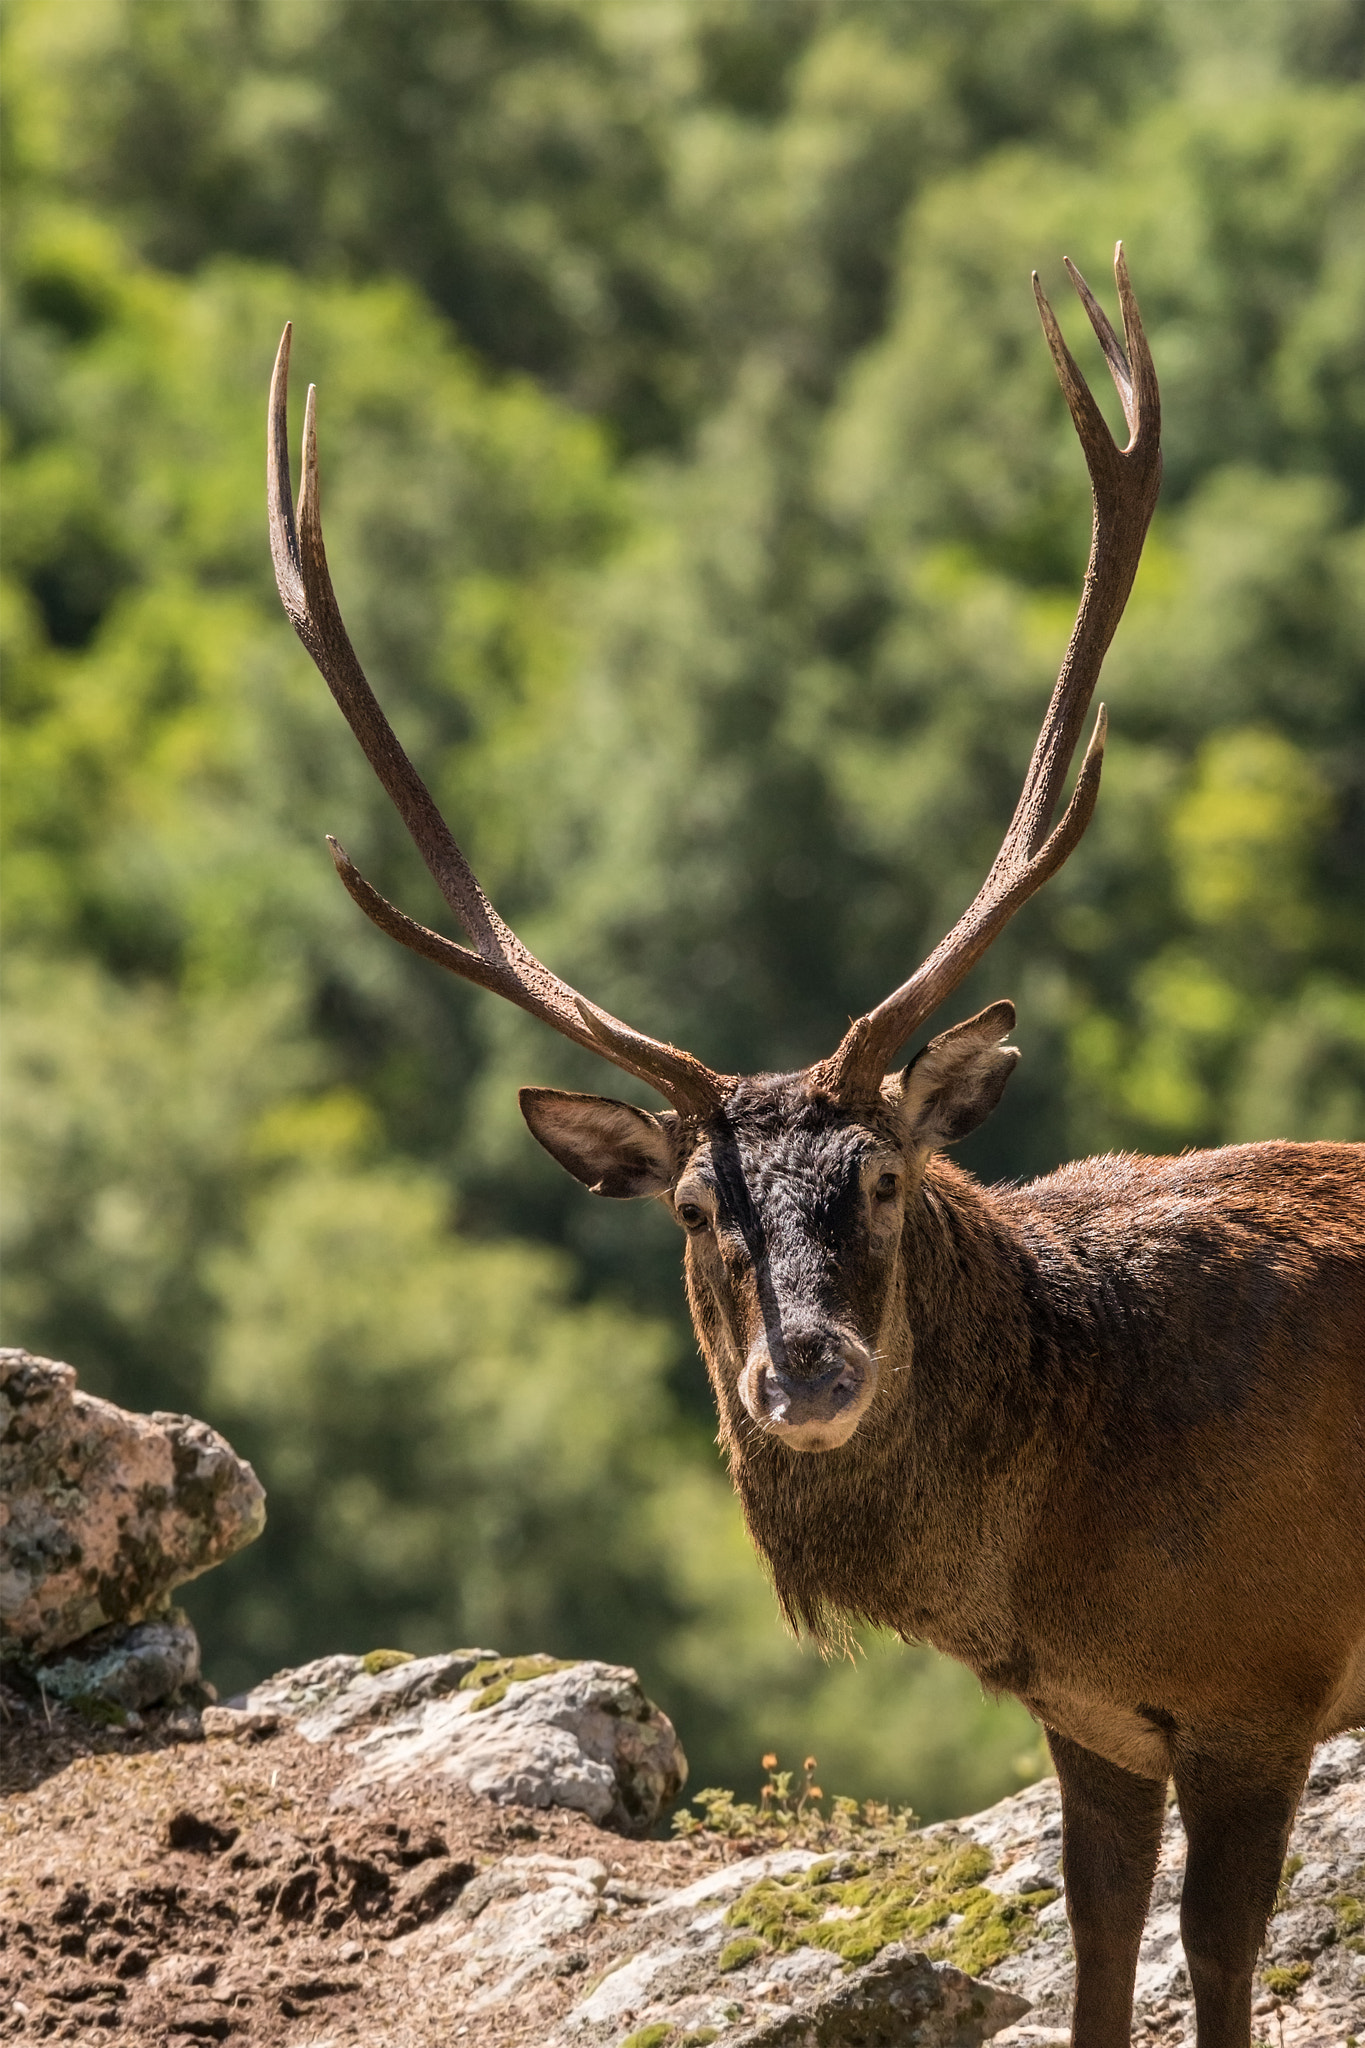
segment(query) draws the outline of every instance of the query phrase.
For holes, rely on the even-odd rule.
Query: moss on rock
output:
[[[1271,1992],[1281,1997],[1293,1997],[1312,1973],[1312,1964],[1306,1961],[1271,1967],[1263,1972],[1262,1981]]]
[[[913,1939],[934,1960],[950,1961],[974,1974],[1005,1958],[1031,1934],[1038,1911],[1058,1896],[1052,1889],[1002,1896],[982,1885],[993,1864],[988,1850],[949,1835],[907,1839],[876,1855],[823,1860],[794,1877],[766,1878],[749,1888],[727,1911],[727,1924],[751,1929],[776,1950],[812,1945],[830,1949],[850,1965],[867,1963],[890,1942]]]
[[[474,1666],[460,1681],[459,1690],[476,1692],[478,1696],[472,1703],[471,1712],[485,1710],[502,1700],[511,1686],[569,1668],[576,1660],[563,1660],[544,1655],[487,1659]]]
[[[361,1660],[362,1668],[366,1675],[374,1677],[410,1662],[414,1661],[413,1653],[390,1649],[379,1648],[366,1653]]]
[[[732,1939],[721,1949],[717,1966],[720,1972],[727,1973],[743,1967],[758,1956],[767,1952],[769,1944],[762,1938],[750,1936]]]

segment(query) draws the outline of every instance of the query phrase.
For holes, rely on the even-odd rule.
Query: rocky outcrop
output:
[[[139,1735],[78,1722],[99,1755],[72,1762],[67,1714],[0,1690],[8,1743],[49,1744],[61,1767],[38,1763],[0,1818],[7,1864],[0,1919],[0,1995],[38,2038],[59,2038],[75,2010],[133,2040],[280,2041],[299,2019],[379,2048],[681,2048],[887,2048],[894,2044],[1063,2048],[1073,1988],[1059,1868],[1060,1820],[1056,1782],[1045,1781],[975,1817],[922,1829],[884,1811],[801,1824],[812,1839],[793,1845],[779,1819],[742,1838],[702,1828],[674,1840],[606,1834],[572,1806],[499,1804],[436,1765],[366,1776],[376,1757],[392,1762],[429,1707],[462,1699],[471,1725],[577,1678],[590,1688],[591,1667],[464,1655],[398,1662],[386,1653],[324,1660],[258,1690],[255,1705],[205,1712],[206,1741],[168,1740],[169,1722],[151,1714]],[[1346,2048],[1365,2034],[1365,1740],[1344,1736],[1318,1750],[1257,1976],[1255,2041],[1270,2048]],[[1151,2048],[1191,2048],[1195,2030],[1176,1917],[1184,1840],[1172,1809],[1139,1970],[1134,2040]]]
[[[500,1804],[567,1808],[622,1834],[644,1834],[678,1795],[686,1779],[686,1760],[670,1720],[645,1697],[634,1671],[593,1661],[565,1662],[542,1656],[508,1658],[479,1648],[419,1659],[384,1650],[364,1657],[332,1656],[281,1674],[207,1716],[206,1733],[232,1735],[234,1711],[249,1716],[256,1731],[272,1717],[289,1719],[309,1741],[343,1740],[355,1760],[348,1791],[357,1804],[371,1791],[430,1774],[443,1775]]]
[[[1060,1802],[1056,1780],[1048,1779],[982,1813],[885,1842],[876,1839],[832,1855],[797,1847],[744,1858],[680,1887],[631,1894],[605,1882],[605,1868],[588,1861],[510,1855],[478,1877],[453,1911],[395,1945],[458,1977],[475,2012],[519,2012],[546,1978],[564,1975],[567,1948],[589,1984],[551,2035],[551,2048],[679,2048],[704,2041],[725,2048],[868,2048],[899,2042],[972,2044],[993,2037],[1004,2048],[1062,2048],[1068,2040],[1074,1976],[1060,1872]],[[1365,1739],[1345,1735],[1318,1750],[1294,1831],[1281,1896],[1257,1972],[1257,2036],[1288,2048],[1345,2048],[1365,2031]],[[1179,1935],[1179,1893],[1186,1844],[1172,1804],[1139,1966],[1135,2016],[1136,2036],[1172,2047],[1194,2039],[1193,2003]],[[637,1907],[628,1930],[610,1917],[624,1898]]]
[[[941,1958],[932,1960],[914,1940],[869,1941],[870,1959],[857,1964],[811,1937],[791,1944],[750,1935],[746,1902],[786,1889],[795,1895],[813,1875],[838,1874],[841,1859],[790,1849],[742,1859],[689,1885],[656,1897],[637,1923],[647,1939],[605,1974],[564,2017],[554,2048],[620,2048],[621,2043],[719,2041],[732,2048],[891,2048],[892,2043],[915,2042],[923,2048],[973,2048],[1027,2011],[1026,1999],[992,1987]],[[849,1870],[868,1871],[869,1858],[842,1858]]]
[[[187,1620],[166,1610],[170,1593],[251,1542],[265,1524],[264,1492],[252,1469],[211,1427],[181,1414],[136,1415],[78,1389],[72,1367],[10,1348],[0,1352],[0,1646],[6,1659],[66,1699],[101,1699],[114,1707],[140,1707],[198,1676],[198,1650]]]

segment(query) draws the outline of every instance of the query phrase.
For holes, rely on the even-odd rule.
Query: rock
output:
[[[87,1706],[97,1703],[132,1712],[159,1702],[199,1678],[200,1650],[194,1630],[183,1610],[173,1608],[160,1617],[127,1627],[101,1630],[70,1648],[60,1660],[37,1667],[35,1675],[45,1692],[68,1703]]]
[[[214,1430],[190,1417],[165,1413],[139,1416],[77,1389],[72,1367],[12,1349],[0,1351],[0,1639],[6,1655],[31,1666],[109,1626],[140,1623],[163,1607],[169,1593],[251,1542],[265,1525],[264,1492],[253,1471]]]
[[[645,1946],[627,1955],[565,2016],[549,2048],[597,2048],[597,2044],[711,2038],[732,2048],[892,2048],[892,2044],[972,2048],[1025,2011],[1025,2002],[899,1944],[888,1945],[870,1964],[850,1970],[825,1950],[806,1949],[743,1973],[721,1970],[726,1904],[761,1877],[805,1869],[816,1859],[806,1851],[748,1858],[695,1884],[662,1894],[635,1923],[650,1929]],[[535,1985],[580,1968],[592,1979],[598,1934],[611,1934],[618,1893],[601,1861],[542,1855],[506,1856],[464,1887],[452,1908],[421,1930],[389,1943],[390,1955],[437,1970],[469,2016],[496,2011],[514,2020],[534,2008]]]
[[[736,1942],[728,1910],[741,1895],[765,1880],[793,1879],[832,1859],[808,1850],[784,1850],[743,1859],[654,1901],[640,1917],[649,1936],[591,1988],[560,2024],[559,2048],[619,2048],[622,2041],[659,2041],[706,2037],[726,2048],[896,2048],[903,2044],[973,2048],[1027,2011],[1027,2000],[968,1975],[950,1964],[935,1962],[908,1943],[887,1943],[871,1961],[851,1968],[834,1952],[812,1944],[777,1953],[761,1940]]]
[[[1027,2001],[970,1977],[950,1965],[931,1963],[925,1955],[896,1942],[883,1949],[873,1962],[861,1967],[813,2002],[783,2017],[761,2021],[730,2036],[731,2048],[846,2048],[945,2048],[973,2048],[1027,2011]]]
[[[513,2005],[524,1986],[557,1971],[563,1956],[558,1944],[589,1929],[600,1914],[607,1877],[606,1867],[596,1859],[535,1855],[506,1857],[464,1888],[454,1907],[430,1925],[390,1943],[390,1952],[399,1956],[425,1955],[438,1963],[443,1980],[452,1988],[467,1994],[466,2009],[470,2015]]]
[[[547,1657],[503,1658],[488,1650],[470,1649],[415,1660],[381,1652],[368,1657],[334,1656],[279,1674],[236,1702],[246,1714],[285,1716],[310,1741],[344,1740],[357,1768],[336,1796],[356,1804],[369,1789],[435,1773],[446,1775],[499,1804],[573,1809],[622,1834],[645,1834],[684,1786],[687,1765],[672,1724],[644,1695],[634,1671],[591,1661],[565,1664]],[[225,1733],[221,1709],[206,1732]]]
[[[204,1709],[200,1718],[201,1732],[206,1740],[225,1739],[248,1743],[259,1741],[278,1732],[284,1724],[283,1717],[276,1713],[239,1711],[226,1706],[210,1705]]]

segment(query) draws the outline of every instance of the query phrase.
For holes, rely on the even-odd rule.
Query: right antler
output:
[[[1035,272],[1032,283],[1042,322],[1090,473],[1093,495],[1092,547],[1075,626],[1011,824],[985,883],[967,911],[915,974],[880,1005],[853,1023],[833,1055],[810,1070],[813,1084],[845,1102],[875,1094],[898,1048],[962,981],[1016,910],[1064,863],[1090,822],[1098,792],[1107,716],[1102,703],[1070,802],[1057,826],[1048,832],[1101,666],[1129,595],[1161,482],[1160,403],[1157,381],[1120,243],[1114,257],[1127,351],[1070,259],[1065,264],[1103,349],[1121,401],[1131,439],[1120,451],[1069,351]]]
[[[341,846],[329,836],[328,843],[341,880],[367,917],[399,942],[468,980],[503,996],[567,1037],[655,1087],[684,1116],[705,1117],[725,1099],[735,1078],[715,1074],[689,1053],[639,1033],[591,1004],[544,966],[503,922],[488,900],[374,696],[346,633],[330,579],[320,523],[314,388],[308,391],[303,442],[303,477],[296,528],[287,442],[287,387],[292,325],[285,325],[270,387],[267,459],[270,539],[279,594],[296,632],[321,672],[443,895],[473,943],[473,952],[418,924],[383,898],[355,869]]]

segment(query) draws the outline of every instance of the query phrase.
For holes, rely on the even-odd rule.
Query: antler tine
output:
[[[1157,381],[1120,242],[1114,256],[1126,348],[1069,258],[1065,264],[1104,353],[1130,429],[1128,445],[1119,450],[1077,365],[1035,273],[1032,283],[1043,327],[1089,471],[1093,502],[1091,550],[1075,625],[1010,826],[986,881],[971,906],[909,981],[851,1026],[834,1054],[811,1070],[813,1084],[843,1098],[874,1092],[898,1047],[962,981],[1015,911],[1062,865],[1086,829],[1097,800],[1107,722],[1102,703],[1070,802],[1055,828],[1051,824],[1099,672],[1130,592],[1161,483],[1160,405]]]
[[[296,522],[287,441],[287,390],[292,324],[285,325],[271,382],[267,443],[267,492],[271,547],[280,597],[296,632],[322,674],[444,897],[473,943],[473,951],[427,929],[385,900],[360,873],[334,838],[327,840],[338,872],[351,897],[374,923],[400,943],[538,1017],[566,1037],[649,1083],[682,1114],[705,1116],[725,1098],[733,1078],[716,1074],[687,1052],[645,1036],[591,1006],[540,962],[497,915],[374,695],[346,632],[328,570],[321,526],[313,386],[309,388],[303,440],[303,477]]]

